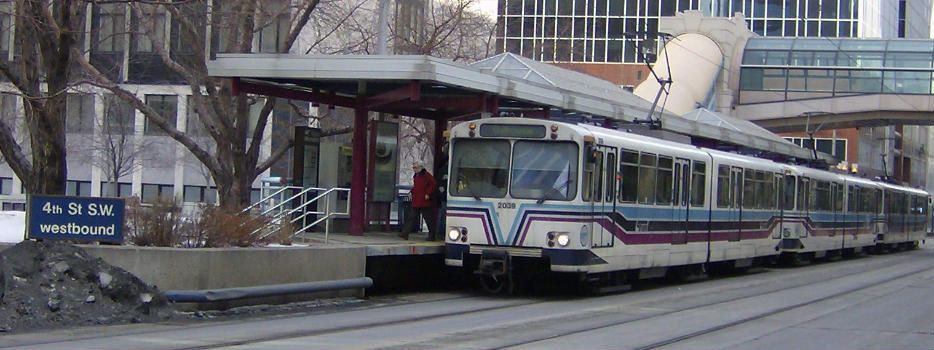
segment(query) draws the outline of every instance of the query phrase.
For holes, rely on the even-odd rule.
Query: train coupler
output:
[[[508,274],[510,267],[510,257],[507,251],[503,250],[482,250],[481,257],[477,270],[473,273],[482,275],[497,276]]]

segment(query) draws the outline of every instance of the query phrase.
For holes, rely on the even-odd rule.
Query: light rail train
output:
[[[596,286],[616,285],[637,279],[716,268],[744,268],[766,259],[782,258],[797,265],[827,255],[858,253],[869,249],[902,249],[915,247],[927,232],[931,197],[925,191],[812,168],[694,146],[595,126],[525,118],[488,118],[456,125],[450,130],[449,179],[447,195],[445,263],[479,275],[484,287],[493,292],[507,290],[538,275],[559,273]]]

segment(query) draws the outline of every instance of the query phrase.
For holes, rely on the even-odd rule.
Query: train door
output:
[[[611,247],[613,244],[613,239],[612,228],[616,226],[613,220],[615,209],[615,194],[617,166],[617,154],[614,148],[602,146],[598,146],[599,152],[603,158],[603,161],[598,161],[596,166],[599,171],[599,175],[595,174],[595,183],[602,182],[597,188],[598,191],[594,193],[594,213],[597,215],[593,229],[592,247]]]
[[[784,232],[784,227],[786,220],[786,216],[793,215],[791,211],[794,211],[796,206],[795,203],[797,178],[793,175],[783,175],[783,183],[781,187],[781,195],[779,203],[779,228],[777,232],[780,234]]]
[[[841,213],[842,209],[841,207],[843,194],[841,185],[837,183],[831,182],[831,204],[831,210],[833,223],[832,228],[830,235],[833,237],[841,233],[842,219]]]
[[[614,201],[611,199],[607,204],[605,193],[612,190],[606,187],[608,182],[605,178],[608,176],[615,176],[615,169],[614,165],[616,157],[615,149],[599,145],[594,148],[593,155],[593,170],[590,176],[590,180],[592,192],[590,197],[592,230],[591,247],[607,247],[612,246],[613,238],[611,229],[613,225],[610,215],[614,209]]]
[[[690,183],[691,179],[690,160],[681,158],[675,158],[674,167],[672,203],[672,235],[672,244],[683,244],[687,243],[688,216],[691,184]]]
[[[735,229],[728,233],[730,241],[740,241],[743,227],[742,216],[743,192],[743,168],[737,167],[732,167],[731,170],[731,206],[730,206],[728,218]]]
[[[771,201],[772,203],[772,216],[773,218],[781,216],[782,204],[783,201],[782,196],[784,192],[782,188],[786,184],[783,180],[785,176],[780,173],[776,173],[772,175],[772,184],[773,192]]]
[[[844,235],[849,234],[856,238],[859,232],[863,228],[862,221],[862,211],[859,207],[860,199],[862,194],[862,190],[859,186],[849,185],[847,188],[847,202],[845,214],[845,219],[846,223],[844,229]]]

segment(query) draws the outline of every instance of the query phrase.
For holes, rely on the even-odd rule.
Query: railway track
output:
[[[928,248],[899,254],[875,256],[796,268],[771,268],[759,273],[639,290],[622,294],[587,297],[504,298],[457,294],[427,299],[374,300],[368,306],[328,313],[311,313],[214,323],[148,325],[113,333],[51,339],[40,342],[17,342],[15,337],[0,338],[0,348],[44,349],[91,348],[216,349],[352,347],[362,349],[401,349],[451,347],[491,349],[514,349],[548,347],[604,347],[599,339],[612,339],[612,347],[646,350],[664,348],[740,325],[840,298],[854,299],[869,289],[884,286],[895,288],[932,273],[934,251]],[[580,338],[592,343],[580,344]]]

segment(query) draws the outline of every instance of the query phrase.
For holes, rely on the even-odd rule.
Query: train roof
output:
[[[582,135],[590,134],[596,137],[611,138],[624,138],[630,141],[636,141],[654,149],[665,149],[695,155],[708,154],[720,163],[726,161],[734,165],[752,166],[785,173],[790,172],[796,175],[809,177],[831,181],[847,181],[908,192],[919,195],[928,196],[927,192],[909,187],[897,185],[840,173],[798,165],[777,162],[769,159],[700,147],[693,145],[652,137],[623,130],[618,130],[587,124],[577,124],[545,119],[505,117],[495,117],[472,121],[479,123],[511,123],[536,124],[545,126],[556,124]],[[454,128],[462,128],[467,126],[458,125]]]

